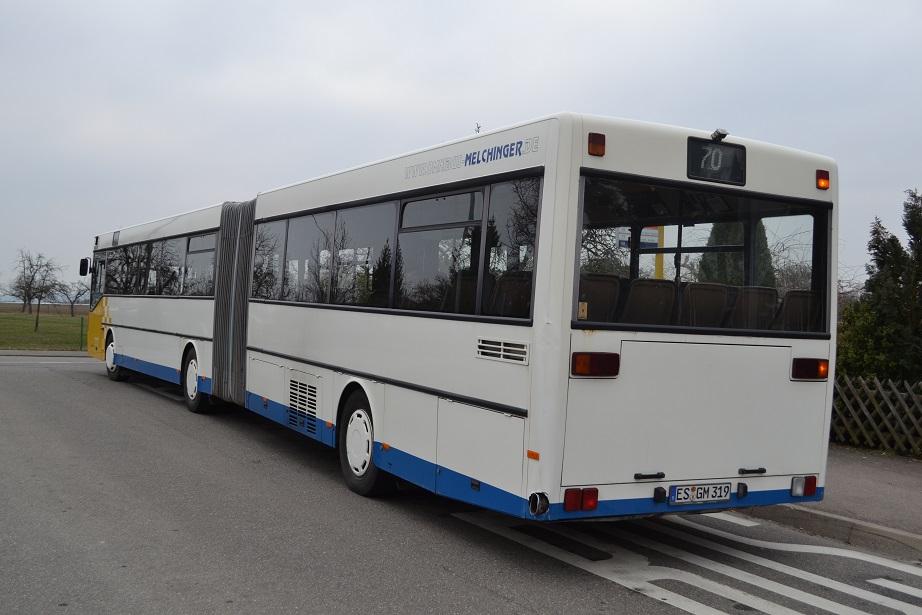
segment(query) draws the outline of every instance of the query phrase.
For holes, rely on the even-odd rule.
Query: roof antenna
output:
[[[481,131],[481,126],[479,123],[475,123],[475,134],[479,134]]]
[[[729,135],[728,131],[724,129],[719,128],[711,134],[711,139],[716,142],[719,142]]]

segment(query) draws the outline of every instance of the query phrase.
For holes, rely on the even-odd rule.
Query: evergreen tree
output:
[[[711,252],[702,255],[698,273],[698,281],[720,283],[732,286],[741,286],[747,284],[744,278],[744,259],[743,252]],[[776,283],[771,253],[764,224],[760,221],[756,227],[754,235],[754,275],[747,285],[775,287]],[[741,246],[744,242],[744,225],[739,222],[713,223],[707,244],[708,247],[729,246]]]
[[[898,238],[891,234],[877,217],[872,225],[868,248],[872,261],[867,267],[868,278],[861,297],[843,311],[839,324],[838,370],[849,375],[872,376],[914,382],[922,380],[922,262],[922,196],[916,190],[906,190],[907,198],[904,202],[903,226],[908,236],[908,247],[904,247]]]

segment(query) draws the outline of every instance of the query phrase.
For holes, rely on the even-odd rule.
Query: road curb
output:
[[[764,519],[796,527],[811,533],[838,540],[857,547],[871,550],[888,549],[909,558],[918,559],[922,556],[922,536],[909,532],[820,511],[794,504],[782,504],[771,506],[749,508],[740,511],[753,517]]]

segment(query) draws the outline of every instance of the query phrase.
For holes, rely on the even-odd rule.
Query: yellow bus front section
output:
[[[105,348],[106,332],[111,321],[111,317],[109,314],[108,297],[103,297],[89,314],[88,318],[87,341],[87,351],[90,356],[101,360],[105,360]]]

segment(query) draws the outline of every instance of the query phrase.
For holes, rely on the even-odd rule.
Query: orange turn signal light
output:
[[[598,133],[589,133],[588,138],[588,153],[592,156],[598,156],[600,157],[605,155],[605,144],[606,138],[604,134]]]
[[[601,377],[614,377],[618,375],[620,371],[620,355],[616,353],[592,352],[576,352],[572,354],[571,373],[574,376]]]
[[[795,358],[792,364],[792,369],[791,376],[792,380],[827,380],[829,369],[829,361],[825,359]]]
[[[825,170],[816,170],[816,185],[817,189],[824,190],[828,190],[830,187],[830,175],[829,171]]]

